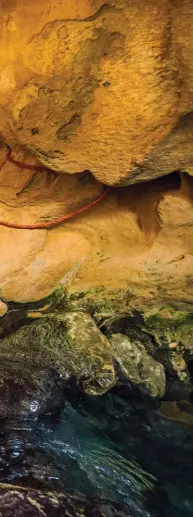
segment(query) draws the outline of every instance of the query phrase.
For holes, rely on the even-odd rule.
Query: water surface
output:
[[[123,390],[114,390],[101,397],[91,397],[75,394],[66,393],[64,406],[60,414],[45,415],[29,435],[25,429],[13,430],[4,442],[5,447],[1,451],[1,462],[0,469],[1,481],[8,481],[14,483],[29,484],[73,491],[90,497],[107,499],[123,503],[131,517],[193,517],[193,427],[163,418],[150,403],[128,394],[123,396]]]

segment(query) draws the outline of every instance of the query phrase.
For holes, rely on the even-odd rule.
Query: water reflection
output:
[[[126,504],[130,517],[193,517],[193,429],[179,422],[167,420],[156,410],[140,399],[123,396],[123,393],[116,390],[101,397],[91,397],[68,394],[61,415],[48,415],[41,419],[26,441],[17,433],[7,445],[1,452],[1,466],[0,470],[1,480],[24,484],[30,484],[74,491],[96,498],[104,498]]]

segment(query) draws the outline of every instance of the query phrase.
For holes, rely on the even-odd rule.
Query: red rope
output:
[[[38,166],[27,164],[25,164],[13,159],[11,156],[11,150],[9,150],[5,162],[8,161],[13,164],[18,166],[18,167],[22,169],[26,169],[40,171],[45,170],[45,167],[43,166]]]
[[[53,227],[73,218],[85,212],[96,205],[106,197],[110,190],[108,186],[95,200],[89,203],[85,206],[69,214],[67,214],[59,218],[57,218],[47,222],[38,223],[33,225],[23,225],[0,220],[0,225],[11,228],[18,229],[27,229],[31,230],[36,229],[45,229]],[[41,166],[30,165],[19,162],[11,158],[11,152],[10,148],[4,161],[0,167],[0,173],[7,161],[18,166],[19,168],[23,169],[27,169],[39,171],[45,169],[45,167]]]

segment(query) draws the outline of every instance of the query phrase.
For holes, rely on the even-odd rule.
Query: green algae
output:
[[[0,356],[9,359],[14,359],[35,365],[52,368],[60,373],[64,381],[68,381],[71,377],[75,377],[78,385],[82,386],[85,392],[93,395],[103,393],[116,383],[111,348],[107,340],[101,333],[94,323],[91,317],[85,313],[57,313],[50,317],[47,315],[33,322],[29,325],[25,325],[15,332],[1,340],[0,349]]]
[[[152,397],[162,397],[165,392],[165,375],[164,368],[161,363],[159,363],[148,354],[145,348],[140,342],[132,341],[125,335],[120,333],[116,333],[110,337],[110,341],[112,348],[114,357],[123,377],[134,385],[136,385]]]
[[[79,384],[87,393],[94,394],[103,393],[116,383],[117,379],[113,367],[112,351],[108,339],[112,334],[121,333],[127,336],[133,344],[137,343],[144,347],[147,353],[155,360],[162,364],[166,371],[173,373],[181,380],[186,382],[189,378],[186,362],[192,359],[193,353],[193,317],[190,306],[176,307],[171,304],[145,304],[144,300],[140,300],[139,306],[136,307],[135,291],[118,289],[113,291],[101,287],[81,292],[71,293],[60,283],[47,297],[37,302],[22,304],[15,304],[11,302],[12,311],[21,310],[21,316],[18,320],[18,331],[1,340],[0,355],[11,358],[16,354],[19,359],[57,368],[65,381],[74,376]],[[2,324],[5,333],[10,310],[0,324],[0,334]],[[14,329],[8,324],[8,333]]]

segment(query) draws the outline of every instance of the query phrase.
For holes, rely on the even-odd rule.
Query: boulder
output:
[[[17,360],[17,351],[11,359],[7,360],[1,356],[0,367],[0,418],[14,420],[20,422],[28,420],[36,421],[39,416],[49,411],[57,409],[60,407],[63,401],[63,387],[62,380],[57,372],[49,368],[45,368],[40,365],[36,365],[23,362],[20,354],[20,360]]]
[[[1,340],[0,347],[0,357],[6,358],[8,365],[11,360],[21,361],[25,361],[25,364],[30,364],[37,367],[50,368],[59,373],[63,382],[67,382],[71,379],[76,379],[77,385],[87,393],[93,395],[102,394],[113,386],[116,381],[112,358],[112,353],[110,345],[107,340],[96,326],[91,317],[85,313],[75,313],[57,314],[52,317],[46,316],[41,318],[30,325],[25,325],[15,332]]]
[[[112,347],[113,355],[120,373],[121,377],[140,388],[147,394],[152,397],[162,397],[165,392],[165,376],[164,367],[150,356],[143,345],[138,342],[133,342],[125,335],[119,333],[113,335],[109,338]]]

